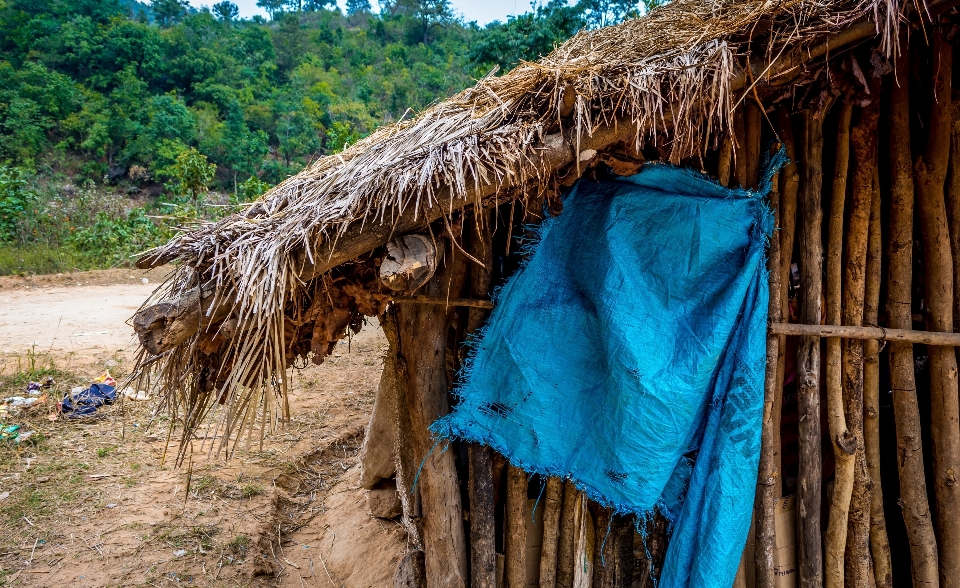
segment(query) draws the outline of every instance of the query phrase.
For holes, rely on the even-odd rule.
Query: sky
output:
[[[530,11],[530,0],[451,0],[451,5],[463,16],[466,21],[476,21],[482,26],[494,20],[506,20],[506,16]],[[267,13],[256,5],[256,0],[233,0],[239,8],[240,16],[246,18],[259,14],[266,17]],[[190,4],[195,7],[214,4],[217,0],[189,0]],[[371,0],[374,10],[377,11],[377,0]],[[342,9],[346,0],[339,0]]]

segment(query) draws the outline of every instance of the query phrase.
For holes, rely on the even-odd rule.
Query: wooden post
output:
[[[914,586],[939,587],[938,550],[929,505],[922,450],[922,434],[915,378],[913,345],[908,343],[891,342],[889,354],[897,444],[902,513],[909,541]],[[912,282],[914,227],[914,185],[911,159],[909,75],[909,51],[904,37],[896,60],[895,77],[891,84],[889,121],[890,215],[889,262],[886,306],[890,327],[898,329],[912,329]]]
[[[732,142],[730,132],[723,136],[718,152],[718,169],[717,174],[718,182],[723,186],[728,187],[730,183],[731,177]]]
[[[745,187],[755,190],[758,186],[761,163],[761,147],[762,115],[759,105],[749,99],[744,102],[745,150]]]
[[[820,408],[819,398],[820,342],[817,337],[805,337],[800,341],[798,352],[799,473],[797,498],[798,518],[798,570],[799,584],[805,588],[820,588],[822,584],[822,552],[820,515],[822,482]],[[801,211],[803,223],[800,230],[801,320],[808,324],[819,324],[821,319],[822,274],[821,211],[823,119],[825,112],[808,108],[803,111],[803,126],[800,163],[801,181]]]
[[[879,101],[875,99],[861,109],[860,120],[851,133],[854,167],[852,180],[851,203],[847,233],[848,237],[844,279],[842,312],[844,324],[858,326],[863,324],[868,235],[874,188]],[[869,544],[871,505],[871,482],[866,467],[863,436],[864,341],[855,339],[846,339],[842,341],[843,353],[843,393],[848,432],[856,443],[853,492],[850,502],[847,540],[845,581],[850,586],[870,586],[874,580]]]
[[[420,494],[423,519],[422,535],[427,587],[466,588],[468,569],[459,484],[453,453],[435,445],[428,428],[437,418],[449,413],[446,365],[447,328],[450,322],[450,310],[439,305],[397,305],[400,356],[405,361],[412,443],[420,464],[417,485]],[[448,251],[441,270],[424,287],[426,296],[459,296],[458,288],[462,287],[464,268],[462,260]]]
[[[563,486],[563,500],[560,521],[558,547],[558,556],[556,582],[557,588],[572,588],[574,575],[574,557],[576,529],[575,525],[577,502],[580,493],[571,481],[564,481]]]
[[[733,125],[734,142],[733,147],[733,177],[731,180],[731,186],[746,188],[747,174],[746,132],[744,106],[736,110],[734,114]]]
[[[612,536],[613,513],[611,509],[594,504],[591,510],[595,510],[595,529],[594,534],[597,548],[594,555],[593,568],[593,579],[591,588],[614,588],[616,566]]]
[[[952,119],[951,108],[952,47],[944,37],[946,33],[941,26],[932,31],[933,45],[931,70],[934,84],[925,151],[913,164],[918,198],[920,224],[926,274],[924,282],[930,330],[949,332],[953,330],[953,264],[946,214],[944,191],[948,162]],[[932,348],[930,354],[931,439],[940,563],[939,572],[942,585],[954,583],[960,576],[960,486],[956,481],[960,470],[960,407],[958,403],[957,362],[954,349]]]
[[[756,588],[774,588],[776,581],[774,561],[775,549],[775,528],[774,513],[777,494],[776,488],[780,483],[779,463],[776,458],[780,440],[780,433],[774,415],[782,401],[782,388],[778,381],[781,355],[782,336],[768,333],[767,338],[761,456],[759,463],[755,511],[756,515],[755,584]],[[768,267],[769,295],[768,316],[770,322],[781,323],[780,241],[776,235],[771,238],[767,261]],[[776,226],[779,226],[779,209],[780,201],[777,177],[773,179],[769,203],[776,217]],[[745,566],[741,560],[741,571]]]
[[[469,468],[468,491],[470,506],[470,542],[471,588],[496,588],[495,513],[492,450],[488,447],[472,443],[468,449]],[[467,224],[471,227],[469,243],[469,254],[483,262],[483,267],[475,263],[470,265],[470,293],[473,298],[489,299],[493,261],[493,245],[491,239],[491,225],[487,218],[474,216]],[[471,308],[468,315],[467,334],[477,335],[490,312],[479,308]]]
[[[960,332],[960,296],[955,295],[960,291],[960,102],[954,100],[952,107],[952,119],[949,172],[946,184],[947,209],[951,242],[951,249],[954,265],[954,331]]]
[[[831,338],[826,340],[825,380],[829,431],[836,463],[836,473],[827,528],[824,538],[824,585],[828,588],[842,588],[844,584],[844,556],[846,547],[848,514],[854,480],[854,454],[857,442],[848,433],[844,409],[841,360],[841,339]],[[844,101],[841,106],[836,137],[836,160],[830,207],[826,281],[826,323],[832,325],[841,325],[841,307],[843,256],[844,212],[849,161],[850,127],[853,105],[848,101]]]
[[[542,544],[542,550],[540,566],[540,588],[555,588],[557,584],[557,559],[559,543],[560,522],[563,497],[563,481],[555,476],[547,479],[543,502],[544,514],[544,530]]]
[[[877,588],[892,588],[892,567],[890,549],[883,506],[883,497],[880,472],[880,389],[879,340],[867,340],[864,344],[865,353],[864,366],[864,440],[866,463],[872,485],[871,497],[870,542]],[[882,244],[881,225],[881,208],[878,165],[874,164],[874,181],[867,254],[864,314],[864,324],[876,327],[879,316]]]
[[[527,516],[528,474],[521,469],[511,464],[507,466],[507,491],[506,504],[505,543],[505,588],[521,588],[525,587],[526,569]]]

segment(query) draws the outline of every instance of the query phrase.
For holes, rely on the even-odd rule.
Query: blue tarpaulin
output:
[[[672,523],[672,533],[660,587],[728,587],[732,584],[750,525],[760,449],[768,291],[763,254],[773,222],[763,197],[769,188],[755,192],[727,189],[698,174],[668,165],[649,165],[635,176],[602,182],[580,181],[565,199],[562,215],[543,224],[539,241],[525,264],[498,293],[496,306],[470,360],[455,411],[432,426],[438,438],[460,438],[490,445],[527,472],[570,478],[591,497],[621,512],[648,515],[658,507]]]

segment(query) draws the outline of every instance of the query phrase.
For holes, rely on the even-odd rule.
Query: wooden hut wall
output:
[[[953,27],[942,23],[900,38],[901,55],[891,63],[867,45],[840,51],[786,88],[748,90],[737,110],[731,136],[683,163],[702,170],[724,184],[756,187],[769,150],[784,147],[791,162],[775,177],[770,202],[778,223],[769,248],[770,319],[762,441],[755,511],[753,573],[738,575],[737,585],[749,574],[758,588],[782,587],[775,568],[775,508],[784,495],[796,497],[797,586],[945,586],[960,579],[960,425],[955,330],[960,317],[960,108],[953,103]],[[391,348],[384,374],[393,386],[399,485],[411,550],[397,571],[396,586],[654,587],[668,543],[666,522],[659,515],[639,522],[591,502],[569,482],[526,475],[487,447],[457,443],[435,449],[426,425],[450,410],[466,339],[477,333],[489,311],[463,299],[483,300],[516,269],[518,243],[543,214],[560,214],[560,194],[582,173],[596,178],[635,172],[644,160],[659,158],[653,141],[639,153],[624,145],[600,154],[580,170],[562,170],[549,185],[538,185],[521,194],[501,194],[488,210],[466,210],[433,228],[444,253],[440,268],[416,301],[397,302],[383,317]]]

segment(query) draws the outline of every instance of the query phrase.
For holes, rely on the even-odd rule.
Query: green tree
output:
[[[346,0],[346,11],[348,15],[352,15],[363,12],[369,13],[371,10],[371,5],[369,0]]]
[[[548,54],[558,45],[588,24],[578,6],[568,6],[564,0],[550,0],[547,4],[538,6],[535,11],[516,16],[511,16],[506,23],[495,22],[478,32],[470,48],[470,57],[473,62],[486,70],[495,65],[505,71],[515,66],[522,60],[532,61]]]
[[[214,15],[222,22],[229,23],[238,18],[239,14],[239,9],[237,5],[228,0],[224,0],[213,5],[212,10]]]
[[[186,11],[188,5],[186,0],[151,0],[151,8],[156,22],[163,27],[169,26],[179,21]]]
[[[635,18],[640,15],[640,5],[643,3],[636,0],[580,0],[577,7],[584,15],[587,22],[592,29],[617,24],[629,18]]]
[[[237,189],[237,177],[239,173],[249,174],[253,175],[269,152],[269,146],[268,137],[263,130],[251,131],[247,125],[238,103],[230,108],[225,121],[223,131],[223,163],[230,168],[233,173],[234,193]]]
[[[207,163],[207,157],[200,153],[193,147],[180,153],[170,171],[175,183],[174,187],[177,193],[183,196],[189,196],[194,202],[198,210],[202,210],[202,203],[203,197],[207,192],[216,172],[216,165]]]

